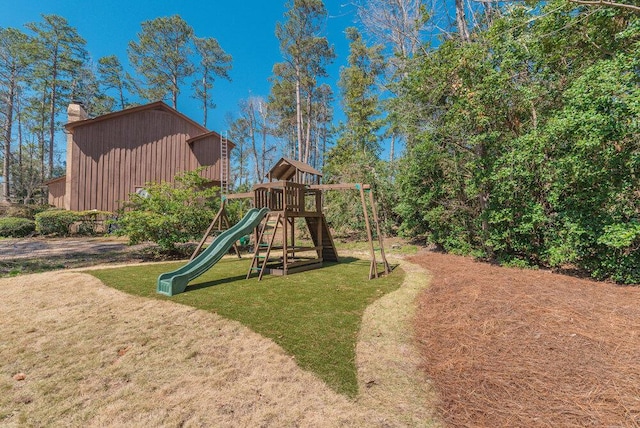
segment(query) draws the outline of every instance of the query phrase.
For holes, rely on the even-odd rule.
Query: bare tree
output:
[[[335,54],[326,37],[321,37],[321,25],[326,18],[327,12],[322,0],[290,0],[287,4],[288,9],[285,14],[286,22],[277,24],[275,33],[280,43],[280,48],[284,61],[275,65],[271,98],[271,103],[279,112],[281,125],[289,123],[295,123],[297,150],[297,159],[303,162],[309,162],[312,151],[312,138],[317,130],[313,129],[314,102],[318,95],[319,79],[327,77],[326,65],[333,61]],[[295,120],[291,121],[291,112],[287,104],[295,103]]]
[[[456,18],[456,24],[460,38],[464,42],[466,43],[470,41],[470,35],[468,26],[467,21],[466,11],[464,3],[464,0],[455,0]]]
[[[596,6],[605,6],[619,8],[628,10],[632,11],[636,13],[640,13],[640,6],[635,5],[631,4],[607,1],[601,0],[595,0],[591,1],[587,0],[568,0],[574,3],[585,5]]]
[[[366,32],[376,44],[380,44],[386,47],[386,62],[387,66],[380,83],[384,90],[392,91],[393,85],[407,76],[406,66],[408,61],[420,52],[424,53],[424,37],[427,30],[426,25],[430,16],[422,0],[357,0],[356,6],[358,15],[365,28]],[[402,138],[400,131],[393,127],[389,127],[387,134],[390,138],[390,161],[394,160],[396,141]]]
[[[249,151],[253,160],[253,168],[256,182],[263,182],[266,175],[268,165],[272,163],[272,157],[276,150],[276,146],[270,142],[272,135],[271,115],[268,104],[262,97],[249,97],[248,99],[239,101],[239,107],[240,117],[231,123],[230,127],[232,131],[232,139],[240,140],[249,145]]]
[[[427,17],[425,8],[421,0],[359,0],[356,6],[358,15],[368,34],[374,36],[377,42],[390,47],[393,53],[402,59],[414,56],[421,48],[423,37],[422,37]]]

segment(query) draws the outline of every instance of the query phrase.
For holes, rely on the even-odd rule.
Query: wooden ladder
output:
[[[365,195],[365,188],[360,184],[356,186],[359,188],[364,215],[368,238],[371,257],[369,279],[377,278],[379,277],[378,266],[378,262],[376,258],[376,251],[380,252],[381,264],[382,262],[385,274],[390,274],[390,267],[386,258],[384,247],[384,241],[380,229],[376,206],[372,190],[368,189],[366,190],[369,195],[369,202],[371,206],[372,215],[375,226],[376,237],[378,244],[377,248],[374,247],[373,238],[373,234],[369,217]]]
[[[258,272],[259,274],[258,280],[261,280],[266,266],[269,260],[270,253],[274,243],[277,230],[280,225],[283,218],[281,213],[268,213],[265,218],[255,243],[255,247],[252,262],[246,277],[248,280],[253,272]],[[262,243],[265,238],[269,239],[268,243],[264,244]],[[260,255],[262,251],[264,251],[264,255]]]
[[[229,166],[228,145],[228,141],[225,131],[225,135],[221,135],[220,142],[220,160],[221,164],[220,177],[221,188],[220,191],[222,195],[228,194],[229,190]]]

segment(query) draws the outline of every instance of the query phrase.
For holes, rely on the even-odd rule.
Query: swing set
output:
[[[247,274],[248,279],[255,273],[261,281],[263,274],[285,275],[322,267],[324,262],[339,262],[338,254],[323,211],[322,200],[322,192],[333,190],[344,191],[354,190],[358,192],[362,206],[369,246],[370,260],[369,280],[391,272],[386,257],[373,192],[370,185],[358,183],[344,184],[320,184],[321,173],[307,164],[287,158],[281,158],[267,174],[268,182],[255,185],[251,192],[223,195],[220,209],[199,243],[191,258],[193,261],[213,232],[229,229],[231,225],[226,210],[226,205],[229,200],[240,199],[250,199],[254,208],[269,210],[254,231],[254,248],[251,265]],[[296,234],[297,226],[306,226],[311,242],[296,242]],[[242,257],[235,242],[233,246],[237,256]]]

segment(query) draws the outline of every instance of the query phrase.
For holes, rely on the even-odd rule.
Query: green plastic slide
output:
[[[217,236],[211,244],[199,255],[187,264],[176,270],[162,274],[158,277],[157,286],[157,292],[169,296],[184,292],[189,282],[198,277],[208,270],[214,265],[227,253],[234,243],[243,236],[252,232],[260,223],[269,210],[268,208],[257,209],[253,208],[246,214],[242,220],[232,227]]]

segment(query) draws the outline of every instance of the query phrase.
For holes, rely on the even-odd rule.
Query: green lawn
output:
[[[192,282],[184,293],[169,298],[156,293],[156,280],[159,274],[175,269],[182,263],[159,264],[92,271],[86,271],[110,286],[128,293],[153,298],[170,300],[213,312],[227,318],[237,320],[262,335],[272,339],[295,358],[300,367],[314,372],[336,391],[352,397],[358,394],[355,361],[355,348],[362,315],[366,307],[381,296],[397,289],[403,280],[404,274],[400,269],[395,269],[391,275],[374,280],[368,280],[369,261],[343,257],[341,263],[329,265],[323,268],[287,276],[265,275],[260,283],[256,277],[244,280],[251,259],[246,257],[241,260],[233,259],[224,259],[202,276]]]

